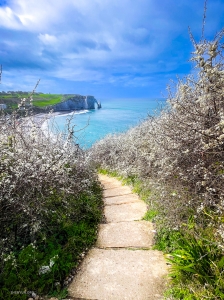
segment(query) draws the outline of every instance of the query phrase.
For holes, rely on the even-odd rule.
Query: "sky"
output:
[[[193,47],[189,38],[188,27],[189,26],[197,42],[201,37],[202,23],[204,8],[204,0],[137,0],[26,0],[0,0],[0,63],[3,69],[0,87],[0,91],[32,91],[39,78],[40,82],[36,92],[93,95],[98,99],[107,98],[153,98],[166,96],[166,86],[172,80],[177,81],[177,76],[181,78],[192,72],[193,66],[189,61]],[[208,0],[207,7],[205,30],[206,39],[212,39],[216,32],[221,30],[224,26],[224,0]]]

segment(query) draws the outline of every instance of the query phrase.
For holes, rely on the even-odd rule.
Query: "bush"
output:
[[[212,259],[207,255],[202,259],[210,263],[220,265],[220,255],[224,250],[224,194],[223,190],[224,182],[224,75],[223,52],[224,46],[222,42],[224,29],[214,37],[213,41],[202,40],[197,44],[191,36],[195,50],[192,55],[192,60],[195,64],[197,76],[189,76],[184,80],[179,80],[176,87],[168,87],[169,94],[166,108],[162,110],[159,116],[150,117],[139,125],[122,134],[111,135],[95,144],[90,151],[90,155],[97,166],[128,177],[134,177],[149,184],[149,188],[157,191],[156,195],[150,196],[150,201],[154,201],[154,206],[160,213],[156,216],[158,233],[157,242],[164,249],[184,249],[184,243],[175,244],[180,233],[183,237],[182,241],[188,241],[189,251],[195,247],[202,247],[206,253],[212,249]],[[200,234],[196,239],[185,230],[185,226],[192,218],[200,229]],[[223,273],[222,269],[213,269],[213,285],[217,286]],[[213,235],[209,235],[207,241],[200,235],[207,227],[212,229]],[[204,264],[201,259],[197,265],[198,272],[203,273]],[[209,297],[219,297],[223,291],[217,296],[214,288],[213,291],[209,291]],[[194,281],[203,286],[203,281],[198,276]],[[174,233],[174,242],[169,239],[169,233]],[[189,276],[190,271],[186,271],[185,277]]]
[[[72,140],[73,128],[68,127],[67,137],[54,136],[40,130],[38,118],[31,115],[22,118],[16,113],[10,116],[1,115],[0,148],[0,168],[1,172],[0,179],[0,246],[1,250],[0,259],[0,299],[12,299],[12,291],[25,291],[16,296],[26,300],[26,291],[33,291],[40,294],[51,292],[64,287],[63,283],[71,268],[77,266],[81,253],[92,245],[96,237],[97,225],[101,219],[102,197],[102,191],[95,171],[87,161],[83,152]],[[22,108],[26,99],[21,102]],[[55,282],[59,283],[56,289]]]
[[[95,144],[90,151],[94,162],[104,168],[108,168],[125,176],[137,176],[142,179],[151,178],[161,186],[162,192],[162,197],[167,199],[166,203],[161,202],[168,214],[172,214],[173,202],[178,203],[178,207],[185,210],[185,222],[192,213],[197,214],[207,209],[222,217],[223,213],[224,195],[223,191],[224,179],[224,81],[223,54],[223,45],[221,41],[224,31],[220,32],[212,42],[204,40],[196,45],[194,41],[195,51],[192,56],[198,74],[197,79],[191,76],[187,77],[185,81],[179,80],[175,95],[170,92],[166,107],[158,117],[150,117],[140,125],[123,134],[118,134],[109,136]],[[224,234],[221,223],[217,232],[221,238]],[[175,223],[181,224],[183,220],[182,215],[179,220],[175,219]]]

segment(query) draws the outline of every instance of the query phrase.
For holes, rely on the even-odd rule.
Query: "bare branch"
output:
[[[201,41],[204,40],[204,36],[205,26],[206,18],[207,4],[207,0],[205,0],[204,5],[204,11],[203,15],[202,28]]]
[[[0,65],[0,83],[1,85],[2,72],[2,65]]]

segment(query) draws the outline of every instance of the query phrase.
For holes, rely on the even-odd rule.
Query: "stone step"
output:
[[[127,195],[123,195],[111,197],[105,198],[104,201],[105,205],[116,205],[125,204],[133,202],[141,202],[141,201],[137,195],[133,194],[129,194]]]
[[[103,196],[106,198],[109,197],[113,197],[115,196],[131,194],[132,192],[130,187],[126,186],[120,186],[122,187],[118,187],[107,189],[106,188],[103,192]]]
[[[148,300],[163,299],[162,293],[165,283],[162,277],[166,275],[167,266],[164,261],[163,255],[160,251],[128,250],[124,249],[114,250],[110,249],[108,250],[98,249],[94,248],[89,252],[81,266],[81,269],[69,287],[69,295],[78,298],[104,300]]]
[[[120,186],[122,186],[122,185],[121,181],[119,181],[112,177],[109,177],[105,175],[99,175],[99,177],[101,184],[106,185],[111,183],[116,185],[116,184]]]
[[[131,221],[141,220],[145,214],[147,210],[147,206],[143,201],[140,201],[136,202],[132,202],[127,204],[113,205],[106,205],[104,209],[104,213],[106,220],[107,223],[113,223]]]
[[[118,187],[122,187],[125,185],[121,185],[123,184],[119,181],[117,180],[112,179],[114,180],[106,181],[101,181],[102,186],[103,184],[104,189],[108,189]]]
[[[95,247],[104,248],[126,248],[130,247],[143,248],[150,248],[153,243],[153,227],[152,223],[145,221],[136,221],[134,222],[125,222],[117,223],[101,224],[99,228],[99,233],[97,242]]]

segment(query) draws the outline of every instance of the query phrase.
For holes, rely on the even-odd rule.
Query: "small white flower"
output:
[[[48,266],[42,266],[39,270],[39,275],[47,273],[51,271],[50,267]]]

